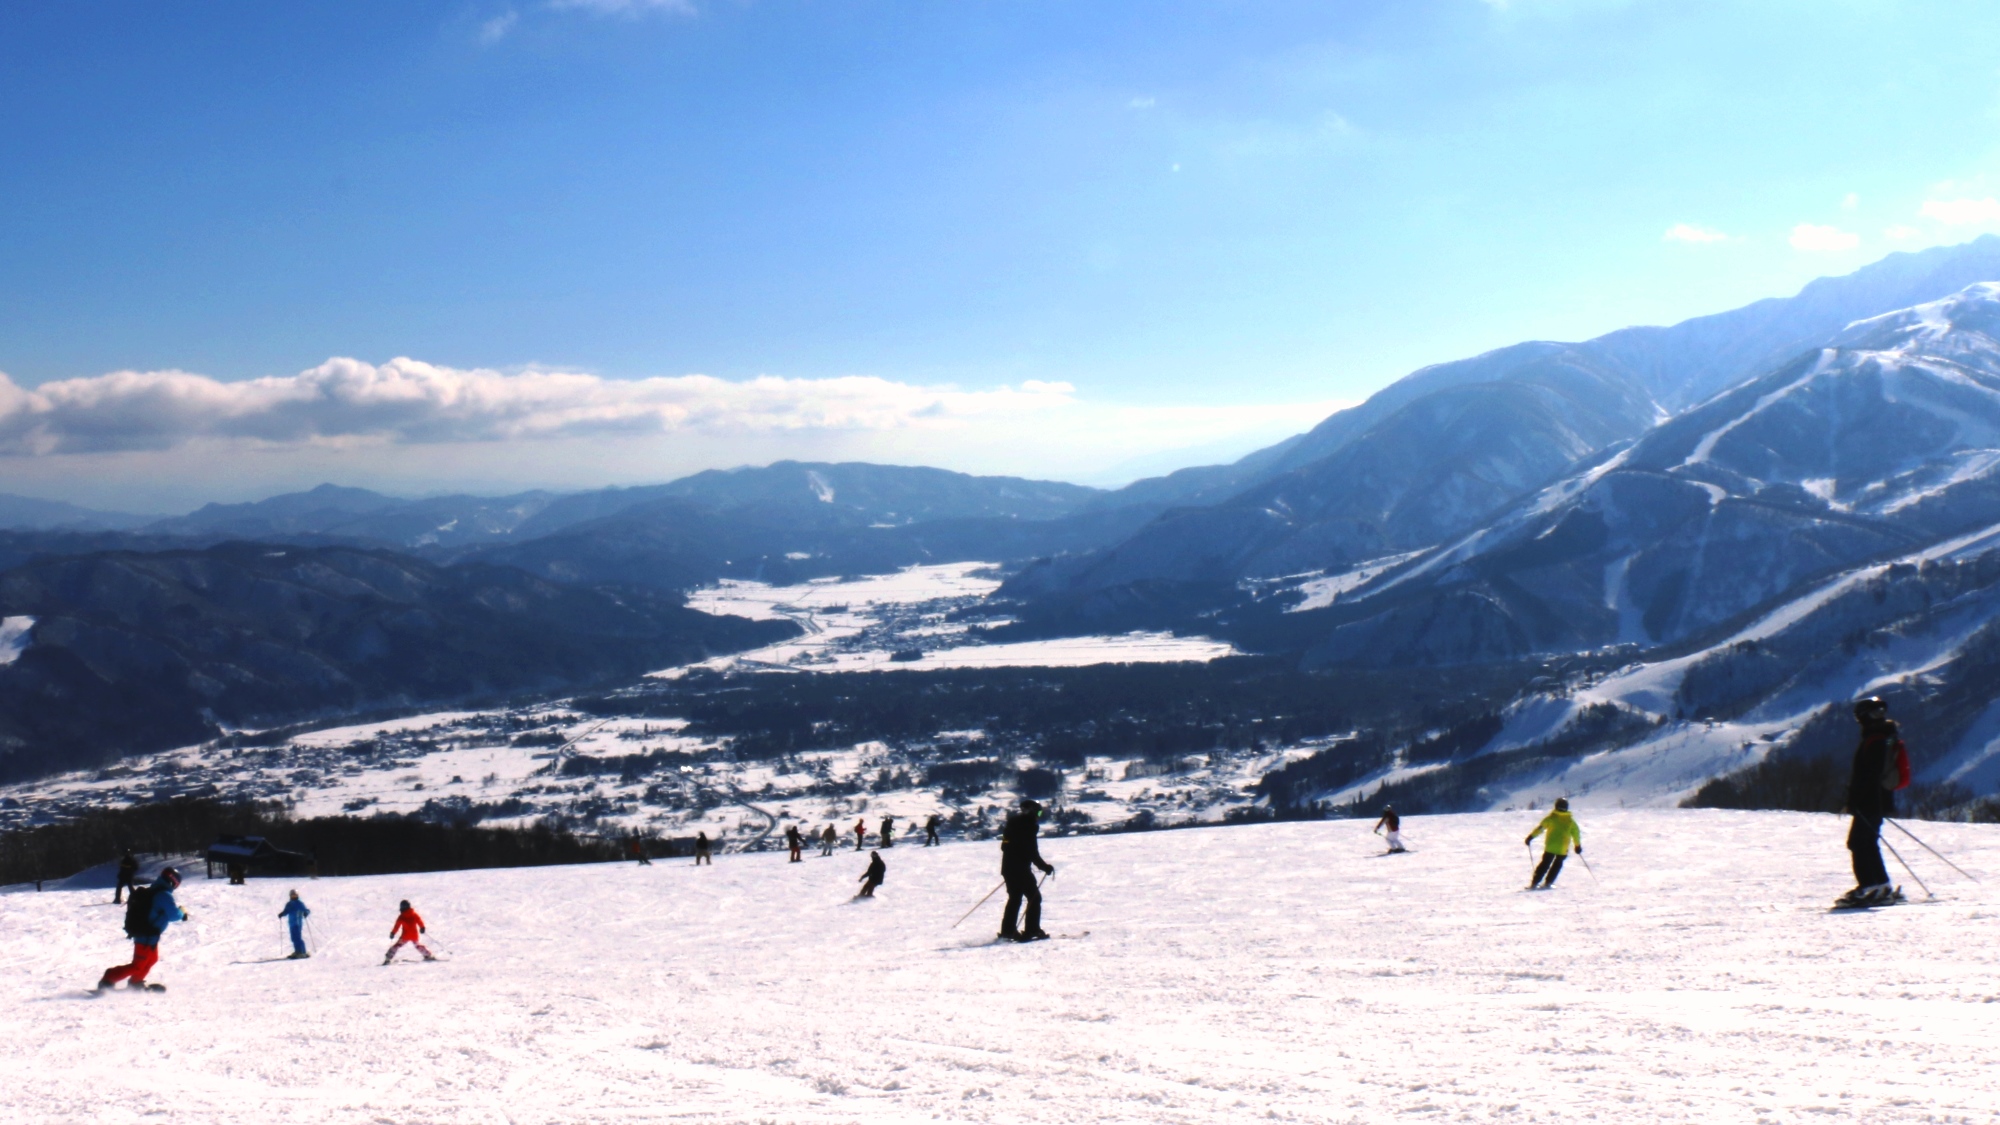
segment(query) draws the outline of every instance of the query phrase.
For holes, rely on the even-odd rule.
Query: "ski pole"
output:
[[[1006,884],[1004,878],[1001,883],[997,885],[984,896],[953,925],[953,929],[967,919]]]
[[[1884,819],[1896,828],[1955,871],[1976,883],[1981,882],[1977,878],[1947,859],[1898,822],[1884,817]]]
[[[1594,885],[1602,885],[1590,864],[1580,851],[1575,854],[1579,860],[1585,867],[1587,872],[1592,875]]]
[[[1925,892],[1927,899],[1936,899],[1935,894],[1929,891],[1928,887],[1914,871],[1907,862],[1893,846],[1886,841],[1882,841],[1883,845],[1888,848],[1891,853]]]

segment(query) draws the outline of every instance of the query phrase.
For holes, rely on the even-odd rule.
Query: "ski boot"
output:
[[[311,954],[299,951],[295,951],[288,955],[288,959],[298,960],[308,958]]]

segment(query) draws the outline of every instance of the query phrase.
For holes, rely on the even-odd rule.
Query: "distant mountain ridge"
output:
[[[1672,414],[1843,332],[1853,322],[1954,293],[1975,281],[2000,278],[2000,237],[1987,236],[1966,245],[1895,255],[1845,277],[1817,280],[1794,296],[1661,328],[1626,329],[1579,344],[1525,343],[1415,372],[1262,459],[1250,482],[1228,498],[1193,510],[1169,512],[1124,543],[1033,568],[1006,588],[1043,627],[1057,631],[1144,620],[1157,606],[1164,622],[1195,607],[1226,602],[1239,582],[1320,571],[1334,572],[1470,532],[1518,498],[1553,483],[1576,460],[1649,432]]]

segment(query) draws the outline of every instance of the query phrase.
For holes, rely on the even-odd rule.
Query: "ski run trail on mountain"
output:
[[[1764,1121],[1989,1122],[2000,1116],[2000,827],[1912,823],[1913,829],[1987,883],[1972,885],[1890,831],[1941,899],[1865,912],[1826,911],[1847,885],[1844,819],[1819,814],[1578,810],[1594,878],[1573,857],[1555,892],[1526,893],[1534,812],[1406,819],[1410,855],[1384,856],[1366,821],[1310,822],[1049,840],[1048,929],[1077,939],[995,945],[999,896],[956,930],[951,923],[998,880],[993,842],[887,850],[888,881],[873,901],[850,901],[865,856],[724,855],[703,869],[680,861],[229,885],[191,877],[180,896],[194,919],[167,934],[156,995],[85,990],[130,950],[102,891],[0,895],[0,1119],[23,1122],[1011,1122]],[[448,960],[381,966],[398,898],[411,898]],[[287,962],[277,912],[290,886],[301,889],[321,943],[311,961]]]

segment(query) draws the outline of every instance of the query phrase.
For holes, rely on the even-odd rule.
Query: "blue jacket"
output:
[[[280,913],[279,917],[287,919],[295,927],[299,926],[311,912],[300,899],[290,899]]]
[[[164,877],[154,883],[154,895],[148,920],[156,940],[171,924],[185,919],[184,911],[179,907],[173,896],[173,887]]]

